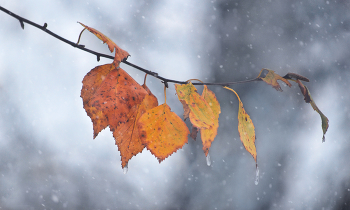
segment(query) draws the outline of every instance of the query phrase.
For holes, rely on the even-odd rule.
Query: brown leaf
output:
[[[84,108],[91,119],[93,123],[94,135],[94,139],[98,134],[98,133],[109,125],[110,129],[114,134],[117,144],[122,156],[122,164],[124,168],[128,160],[142,150],[140,145],[136,141],[134,146],[132,139],[135,139],[137,135],[132,132],[136,129],[133,126],[139,115],[146,109],[150,107],[154,104],[154,99],[150,99],[144,100],[145,96],[150,94],[122,69],[120,68],[117,69],[114,64],[105,64],[107,65],[98,66],[91,70],[83,79],[83,87],[81,92]],[[125,139],[121,137],[122,135]]]
[[[284,76],[283,77],[283,78],[291,80],[293,80],[293,81],[298,79],[304,81],[309,82],[309,79],[305,77],[295,73],[288,73]]]
[[[301,83],[301,81],[297,79],[297,80],[294,81],[298,84],[301,91],[304,96],[304,99],[306,103],[310,103],[310,104],[315,111],[318,112],[321,118],[322,124],[323,135],[322,142],[325,142],[325,135],[328,129],[329,125],[329,121],[327,117],[320,111],[315,102],[314,102],[308,89],[305,85]]]
[[[199,129],[197,127],[193,126],[192,127],[192,128],[190,136],[192,139],[196,140],[198,132],[199,132]]]

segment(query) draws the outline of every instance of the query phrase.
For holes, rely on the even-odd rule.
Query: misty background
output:
[[[240,141],[237,129],[238,100],[234,94],[218,86],[211,86],[221,104],[218,134],[210,149],[212,164],[207,166],[200,139],[194,141],[189,138],[189,143],[161,163],[146,149],[130,160],[128,173],[123,175],[118,148],[108,127],[93,140],[92,122],[83,109],[80,93],[83,76],[95,66],[113,62],[103,58],[98,63],[95,56],[66,44],[36,28],[26,24],[23,31],[18,20],[0,11],[0,209],[348,209],[350,204],[350,139],[349,135],[350,115],[350,102],[348,82],[350,78],[350,2],[345,0],[279,1],[273,0],[251,1],[184,1],[120,1],[100,0],[54,1],[0,0],[0,6],[41,25],[48,23],[48,29],[75,43],[83,27],[77,21],[81,22],[102,32],[131,54],[127,61],[158,73],[164,77],[178,80],[199,79],[205,82],[227,82],[255,78],[262,68],[272,69],[282,76],[291,71],[309,78],[311,82],[305,83],[318,107],[329,119],[329,128],[323,144],[320,116],[304,100],[297,85],[293,83],[291,88],[281,84],[283,92],[279,92],[263,82],[256,82],[231,86],[239,95],[256,128],[256,143],[260,173],[259,185],[255,185],[255,162]],[[103,53],[115,55],[92,34],[86,31],[79,42],[90,49]],[[167,102],[173,111],[182,117],[183,111],[171,83],[167,93]],[[146,84],[158,98],[160,104],[164,102],[163,85],[159,80],[149,77]],[[144,74],[122,63],[122,67],[142,85]]]

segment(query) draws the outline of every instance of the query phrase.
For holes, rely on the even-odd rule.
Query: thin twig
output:
[[[54,33],[47,29],[47,23],[46,23],[42,26],[15,14],[12,12],[0,6],[0,10],[15,18],[19,20],[22,29],[24,29],[24,23],[26,23],[35,27],[68,44],[79,49],[95,55],[97,56],[97,61],[99,61],[101,56],[102,57],[114,60],[114,57],[109,55],[104,54],[91,50],[87,48],[83,45],[78,44],[80,39],[80,35],[79,38],[78,43],[75,43],[68,40]],[[158,73],[150,71],[129,62],[125,60],[122,61],[122,62],[141,71],[154,77],[162,81],[167,88],[169,83],[187,84],[189,82],[183,81],[179,81],[166,78],[163,77],[158,75]],[[248,80],[231,82],[217,83],[191,83],[194,85],[214,85],[227,86],[235,84],[239,84],[257,81],[261,81],[260,77]]]

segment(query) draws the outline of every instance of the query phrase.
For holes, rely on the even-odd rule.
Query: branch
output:
[[[104,54],[85,48],[85,45],[81,45],[70,41],[58,35],[47,29],[47,23],[46,23],[42,26],[15,14],[8,10],[0,6],[0,10],[15,18],[19,20],[22,29],[24,29],[24,23],[26,23],[35,27],[68,44],[74,47],[87,52],[93,54],[97,56],[97,61],[99,61],[101,56],[102,57],[110,59],[114,60],[114,57],[109,55]],[[154,77],[160,80],[164,83],[167,88],[169,83],[187,84],[189,82],[183,81],[179,81],[166,78],[163,77],[158,75],[158,73],[150,71],[129,62],[125,60],[122,61],[122,62],[141,71]],[[256,81],[261,81],[260,77],[248,80],[231,82],[217,83],[191,83],[194,85],[214,85],[227,86],[235,84],[239,84],[251,82]]]

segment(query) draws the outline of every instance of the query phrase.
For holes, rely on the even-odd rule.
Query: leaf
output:
[[[245,148],[253,157],[256,163],[257,163],[257,154],[255,144],[255,140],[256,138],[255,133],[255,129],[252,121],[250,117],[246,112],[240,99],[238,95],[233,89],[227,87],[223,87],[235,93],[239,101],[238,122],[238,129],[240,136],[240,138]]]
[[[188,141],[188,137],[189,131],[185,123],[181,119],[180,117],[173,112],[171,112],[170,107],[165,103],[161,105],[151,109],[145,112],[140,118],[138,122],[138,126],[141,140],[143,144],[145,144],[147,148],[160,162],[182,147]]]
[[[277,80],[280,80],[287,84],[290,88],[291,86],[290,82],[286,79],[275,73],[274,72],[273,70],[266,69],[262,69],[259,74],[257,78],[259,78],[266,82],[268,84],[272,86],[278,91],[282,91],[282,90]],[[263,77],[262,78],[262,74],[264,71],[268,71],[268,73]]]
[[[189,113],[189,117],[192,124],[198,128],[209,128],[213,126],[214,126],[214,122],[215,117],[207,101],[201,96],[197,93],[197,90],[192,83],[187,83],[189,84],[178,85],[180,84],[175,84],[175,88],[179,99],[180,101],[184,106],[185,113],[188,113],[188,109],[190,110]]]
[[[204,85],[202,96],[205,99],[212,111],[214,116],[213,124],[215,125],[211,126],[213,127],[200,129],[201,134],[201,138],[203,145],[203,150],[206,156],[208,155],[209,149],[211,146],[211,144],[216,136],[219,125],[218,119],[221,112],[220,104],[219,103],[214,93],[208,89],[206,85]]]
[[[110,39],[106,36],[97,30],[93,28],[87,26],[79,22],[81,25],[87,29],[105,43],[107,44],[110,51],[111,52],[113,52],[115,48],[115,57],[113,63],[116,67],[118,67],[121,61],[122,61],[128,57],[129,55],[129,53],[118,46]]]
[[[310,104],[315,111],[318,112],[321,118],[322,124],[323,135],[322,142],[325,142],[325,135],[328,129],[329,125],[329,121],[327,117],[320,111],[315,102],[314,102],[308,89],[305,85],[301,83],[301,81],[297,79],[295,82],[298,83],[299,87],[301,91],[304,96],[304,99],[306,103],[310,103]]]
[[[123,139],[119,140],[120,130],[128,130],[127,126],[134,120],[135,121],[139,112],[144,110],[141,106],[150,107],[152,103],[148,99],[144,101],[145,95],[151,95],[121,68],[117,68],[112,64],[105,64],[107,65],[98,66],[93,69],[84,77],[81,95],[83,102],[84,108],[91,119],[93,123],[94,139],[98,134],[98,133],[109,125],[110,129],[114,134],[118,148],[121,152],[123,168],[126,165],[127,161],[141,149],[137,144],[131,145],[130,141],[127,138],[124,144]]]
[[[131,158],[139,153],[143,150],[145,146],[142,142],[140,138],[139,131],[137,127],[137,123],[139,118],[148,110],[158,106],[158,102],[156,97],[152,94],[146,85],[141,86],[149,93],[146,95],[141,104],[133,107],[130,111],[127,116],[128,120],[123,124],[122,124],[115,129],[113,133],[116,143],[120,152],[122,163],[123,168],[127,166],[128,162]]]
[[[309,82],[309,79],[305,77],[295,73],[287,73],[283,78],[291,80],[293,80],[293,81],[297,79],[304,81]]]
[[[184,119],[189,117],[192,124],[193,125],[191,135],[191,137],[195,140],[199,129],[201,133],[201,137],[203,145],[203,150],[206,156],[207,156],[212,143],[217,134],[217,130],[219,126],[218,121],[219,115],[221,112],[219,103],[216,98],[214,93],[208,89],[205,84],[202,95],[199,95],[196,89],[191,82],[187,84],[181,85],[176,84],[175,87],[178,97],[184,108]]]

